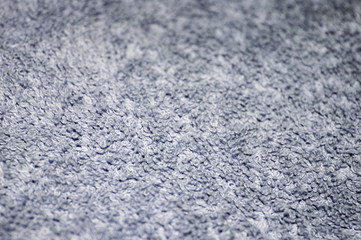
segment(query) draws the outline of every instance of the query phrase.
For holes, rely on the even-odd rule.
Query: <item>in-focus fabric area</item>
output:
[[[69,1],[1,0],[0,5],[0,239],[278,239],[361,239],[361,2],[340,0],[297,1],[251,0],[240,1],[222,0],[179,1],[175,0]]]

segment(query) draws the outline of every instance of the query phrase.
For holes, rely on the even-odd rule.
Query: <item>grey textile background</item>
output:
[[[0,0],[0,239],[352,239],[361,239],[361,1],[332,0],[328,1],[250,1],[211,0],[191,1],[134,0],[114,1],[70,1]]]

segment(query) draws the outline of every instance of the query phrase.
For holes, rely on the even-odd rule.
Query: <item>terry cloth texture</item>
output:
[[[299,1],[248,0],[244,1],[180,1],[176,0],[70,1],[0,0],[0,7],[0,223],[0,239],[311,239],[361,239],[361,0]]]

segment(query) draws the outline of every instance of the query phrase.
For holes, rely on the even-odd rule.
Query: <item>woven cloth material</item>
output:
[[[254,0],[235,1],[229,0],[153,0],[91,1],[79,0],[25,1],[0,0],[0,239],[255,239],[361,239],[361,1],[357,0]]]

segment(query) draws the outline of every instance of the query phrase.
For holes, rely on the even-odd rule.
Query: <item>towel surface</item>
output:
[[[1,0],[0,5],[0,239],[323,239],[361,239],[361,2],[357,0],[305,0],[258,0],[254,1],[178,0],[69,1]]]

